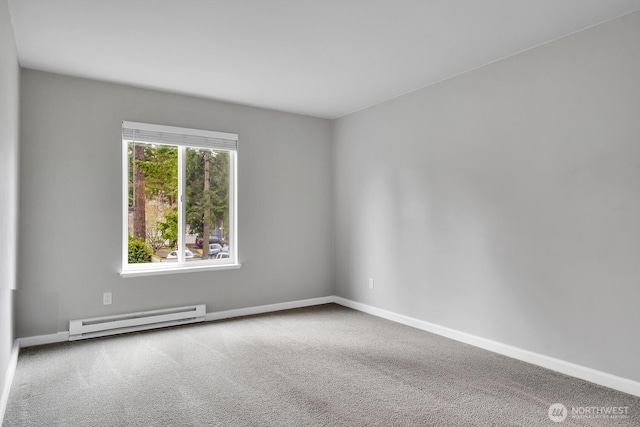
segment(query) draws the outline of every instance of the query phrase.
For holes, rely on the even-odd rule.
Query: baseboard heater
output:
[[[69,341],[119,334],[185,324],[201,322],[205,321],[206,309],[205,303],[196,305],[124,314],[73,320],[69,321]]]

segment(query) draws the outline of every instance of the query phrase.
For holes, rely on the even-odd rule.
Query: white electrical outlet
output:
[[[371,279],[370,277],[369,282],[369,289],[372,290],[374,289],[374,279]]]
[[[108,305],[112,304],[112,293],[110,292],[105,292],[103,295],[103,305]]]

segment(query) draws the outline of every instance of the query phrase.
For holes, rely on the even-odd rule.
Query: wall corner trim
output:
[[[4,417],[9,397],[11,387],[16,370],[20,346],[18,340],[14,340],[14,342],[9,360],[9,361],[1,394],[0,395],[0,426],[3,425]]]
[[[635,381],[565,361],[505,344],[442,326],[389,311],[351,300],[336,296],[333,301],[340,305],[428,332],[432,333],[522,361],[603,386],[619,391],[640,397],[640,382]]]
[[[205,321],[212,321],[259,314],[291,309],[307,307],[318,305],[333,303],[335,302],[335,296],[325,296],[316,298],[279,303],[229,310],[207,313],[205,317]]]

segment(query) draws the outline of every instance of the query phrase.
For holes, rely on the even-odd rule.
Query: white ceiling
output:
[[[20,64],[24,67],[181,93],[327,118],[335,118],[431,84],[582,29],[639,9],[639,0],[181,0],[9,0]]]

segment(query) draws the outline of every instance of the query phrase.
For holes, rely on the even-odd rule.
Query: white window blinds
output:
[[[131,141],[174,145],[214,149],[216,150],[237,151],[237,147],[238,135],[229,133],[176,127],[123,121],[122,132],[123,140]]]

